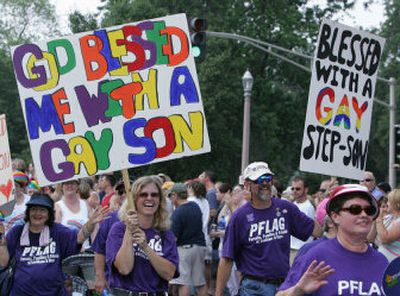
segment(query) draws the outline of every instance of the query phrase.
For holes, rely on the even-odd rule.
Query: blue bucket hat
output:
[[[48,208],[51,210],[55,209],[54,208],[54,202],[48,195],[44,194],[33,194],[30,199],[26,204],[26,206],[40,206]]]

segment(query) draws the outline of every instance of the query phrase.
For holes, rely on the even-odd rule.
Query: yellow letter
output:
[[[175,135],[176,147],[173,153],[179,153],[183,152],[183,138],[187,144],[192,151],[201,149],[203,146],[203,135],[204,131],[203,127],[204,123],[203,115],[200,111],[196,112],[189,113],[189,119],[191,127],[187,123],[184,118],[180,115],[173,115],[169,117],[173,127]]]
[[[132,78],[133,82],[141,82],[142,86],[142,91],[135,96],[135,106],[136,110],[144,110],[144,95],[147,95],[149,105],[150,109],[159,109],[159,106],[157,90],[157,69],[150,69],[148,72],[148,80],[144,82],[139,73],[132,73]]]
[[[97,165],[96,161],[95,154],[89,142],[83,136],[78,136],[70,139],[68,145],[71,151],[67,157],[67,161],[74,163],[74,171],[75,175],[80,174],[80,164],[83,163],[86,168],[87,173],[90,175],[94,175],[97,171]],[[80,146],[80,152],[76,151],[78,146]]]
[[[46,60],[48,64],[48,68],[50,73],[50,76],[46,84],[39,86],[35,87],[34,90],[39,91],[41,91],[51,89],[58,85],[59,78],[59,74],[55,58],[53,54],[47,52],[43,52],[43,55],[44,59],[42,60]],[[29,77],[32,79],[37,78],[37,74],[33,73],[32,72],[31,70],[38,61],[34,55],[31,55],[27,63]]]

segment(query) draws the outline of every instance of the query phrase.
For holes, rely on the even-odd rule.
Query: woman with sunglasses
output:
[[[376,227],[377,237],[381,244],[378,249],[378,251],[385,255],[385,256],[390,262],[400,256],[400,189],[395,189],[388,194],[388,215],[385,215],[385,213],[381,213],[376,221]]]
[[[383,274],[389,262],[386,258],[367,243],[367,236],[371,228],[373,221],[377,217],[379,212],[377,202],[366,187],[353,184],[338,186],[330,195],[326,208],[328,214],[337,228],[337,237],[323,242],[309,250],[298,264],[293,265],[285,281],[279,289],[278,296],[291,295],[368,295],[384,295],[380,288]]]
[[[114,224],[109,232],[106,244],[106,260],[109,272],[109,285],[114,295],[139,295],[143,293],[147,295],[166,295],[168,288],[168,281],[173,278],[177,270],[178,262],[178,255],[174,234],[168,229],[169,223],[168,215],[165,207],[166,203],[159,178],[155,176],[145,176],[136,180],[132,187],[133,200],[136,210],[131,207],[131,202],[128,197],[119,210],[119,217],[121,221]]]

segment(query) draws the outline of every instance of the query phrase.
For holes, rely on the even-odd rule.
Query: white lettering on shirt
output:
[[[350,281],[342,280],[338,282],[338,295],[348,295],[346,294],[355,295],[363,295],[361,296],[368,295],[382,295],[381,291],[377,283],[376,282],[372,282],[370,287],[365,289],[364,290],[363,283],[364,282],[351,280]]]
[[[254,223],[250,225],[249,238],[249,242],[253,242],[257,244],[267,242],[272,240],[283,239],[284,235],[288,233],[288,231],[285,227],[285,217],[279,217],[272,220],[267,220]]]
[[[55,263],[59,256],[56,252],[56,243],[57,242],[53,241],[48,244],[49,245],[43,246],[30,246],[24,247],[20,260],[28,265],[39,264]]]

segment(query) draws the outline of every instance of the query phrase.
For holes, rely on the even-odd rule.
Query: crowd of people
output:
[[[6,267],[13,258],[16,265],[11,295],[72,295],[68,285],[68,274],[64,273],[62,261],[70,256],[85,252],[94,254],[95,279],[89,286],[91,295],[214,295],[218,296],[241,295],[383,295],[382,278],[387,265],[400,255],[400,189],[393,189],[386,183],[377,183],[372,172],[366,172],[359,184],[341,184],[333,177],[322,181],[317,192],[310,192],[306,178],[299,176],[292,178],[290,186],[283,190],[271,168],[264,162],[253,162],[242,172],[240,185],[218,181],[214,172],[207,170],[186,180],[173,180],[165,174],[142,176],[126,184],[111,174],[62,182],[54,187],[40,187],[36,180],[33,165],[26,169],[22,160],[13,160],[15,190],[14,207],[0,227],[0,267]]]

